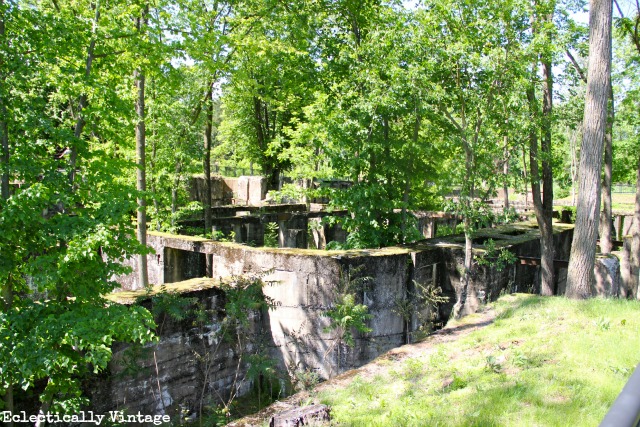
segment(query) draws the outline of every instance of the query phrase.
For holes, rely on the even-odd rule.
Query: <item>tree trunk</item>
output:
[[[579,180],[576,221],[568,269],[567,284],[567,296],[571,298],[585,298],[591,296],[591,290],[595,285],[594,271],[600,206],[600,180],[602,161],[603,142],[606,126],[611,64],[612,2],[603,0],[590,0],[590,20],[588,80],[586,93],[583,126],[583,138],[581,146]]]
[[[504,155],[503,164],[503,195],[504,199],[503,204],[503,208],[505,211],[509,209],[508,179],[509,171],[509,159],[508,142],[508,138],[505,134],[504,139],[504,146],[503,157]]]
[[[473,207],[473,202],[475,195],[475,187],[473,182],[475,166],[475,158],[470,146],[465,142],[465,161],[466,165],[465,182],[464,187],[468,186],[467,195],[468,199],[462,202],[468,204],[465,208],[464,223],[465,244],[464,259],[464,271],[461,280],[462,285],[459,299],[454,308],[454,316],[459,319],[464,313],[468,293],[473,257],[472,247],[473,231],[474,224],[473,224],[469,213]]]
[[[576,138],[574,133],[570,138],[571,160],[571,169],[572,191],[571,189],[572,197],[572,206],[576,207],[576,189],[577,175],[578,171],[577,169],[578,159],[577,161]]]
[[[174,170],[174,178],[172,187],[171,192],[171,226],[174,227],[176,226],[176,221],[178,206],[178,194],[180,182],[181,166],[181,161],[178,159],[176,159]]]
[[[212,202],[211,193],[211,157],[212,139],[213,133],[212,129],[213,125],[213,107],[212,92],[210,88],[207,97],[207,108],[204,138],[204,165],[203,163],[205,186],[204,210],[205,236],[209,236],[212,232],[212,213],[211,206]],[[206,254],[206,276],[211,278],[212,272],[212,254]]]
[[[146,178],[145,174],[146,170],[145,159],[145,139],[146,135],[145,124],[145,75],[140,68],[134,71],[134,79],[137,90],[136,111],[138,118],[135,131],[136,143],[137,179],[137,190],[140,193],[137,200],[138,204],[137,219],[137,237],[141,245],[146,246],[147,242],[146,203],[146,196],[143,194],[146,190]],[[146,254],[138,254],[138,278],[139,286],[148,287],[148,281],[147,258]],[[138,18],[138,28],[142,27],[145,18]]]
[[[613,248],[612,235],[612,193],[611,189],[612,183],[612,163],[613,159],[612,138],[612,129],[614,117],[614,108],[613,89],[610,81],[609,88],[609,100],[607,122],[604,140],[604,175],[602,183],[602,198],[603,210],[600,218],[601,222],[600,229],[600,246],[602,254],[610,254]]]
[[[530,155],[530,172],[533,203],[534,210],[540,233],[541,269],[541,280],[540,295],[553,295],[554,283],[554,255],[552,217],[548,215],[542,198],[540,183],[540,177],[538,153],[538,148],[537,127],[531,126],[529,133]],[[527,90],[527,95],[531,117],[534,123],[538,113],[538,109],[533,82]],[[532,72],[536,69],[533,66]]]
[[[73,189],[76,174],[78,150],[77,143],[82,134],[82,132],[86,123],[82,114],[83,110],[86,106],[88,98],[86,92],[81,94],[78,102],[77,111],[75,112],[76,120],[74,128],[74,136],[76,140],[72,145],[70,150],[69,167],[69,181]],[[100,17],[100,7],[99,2],[96,2],[93,7],[95,8],[95,12],[93,24],[92,35],[87,51],[87,55],[85,63],[85,73],[84,78],[86,82],[90,76],[96,42],[96,34]]]
[[[640,282],[640,251],[640,157],[638,160],[637,173],[636,190],[633,226],[631,233],[632,237],[631,252],[631,266],[632,282],[635,288],[631,290],[631,295],[637,297],[635,298],[640,299],[640,288],[639,284]]]
[[[528,185],[528,181],[529,183],[528,177],[526,157],[526,144],[523,144],[522,150],[523,158],[523,178],[524,182],[525,204],[525,210],[528,210],[529,205],[528,204],[528,192],[529,194]]]

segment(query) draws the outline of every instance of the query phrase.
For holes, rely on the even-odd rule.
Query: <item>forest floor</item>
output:
[[[273,404],[255,415],[234,421],[231,426],[266,426],[273,414],[296,407],[323,402],[331,407],[332,425],[452,425],[597,425],[613,402],[640,359],[640,302],[609,299],[594,299],[586,301],[572,301],[559,297],[544,298],[531,295],[515,294],[504,296],[475,314],[449,323],[446,327],[420,342],[393,349],[363,367],[350,371],[316,386],[313,390],[301,392]]]

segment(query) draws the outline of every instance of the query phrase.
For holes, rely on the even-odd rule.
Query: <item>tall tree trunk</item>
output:
[[[540,233],[541,267],[541,286],[540,291],[541,295],[552,295],[554,284],[554,265],[553,234],[552,223],[547,218],[541,192],[538,148],[537,128],[533,125],[529,131],[530,159],[530,168],[531,186],[534,210]],[[527,89],[527,95],[530,113],[533,123],[538,115],[538,108],[533,81]],[[533,73],[536,67],[532,67]]]
[[[590,19],[588,80],[586,93],[583,126],[583,138],[581,147],[578,196],[576,221],[568,269],[567,284],[567,296],[571,298],[585,298],[591,296],[591,290],[595,285],[594,271],[600,206],[600,181],[602,162],[603,141],[606,128],[611,63],[612,2],[603,0],[590,0]]]
[[[86,92],[83,92],[80,96],[75,114],[76,118],[76,122],[74,128],[74,136],[76,140],[72,145],[70,150],[69,167],[69,182],[73,188],[76,174],[78,150],[77,143],[82,134],[82,132],[86,123],[83,116],[83,111],[86,106],[88,99]],[[99,1],[97,1],[91,5],[95,10],[92,32],[90,43],[87,49],[87,54],[85,62],[85,73],[84,78],[86,82],[90,76],[96,42],[96,36],[100,15],[100,5]]]
[[[571,192],[572,196],[572,206],[576,206],[576,186],[578,170],[577,166],[578,164],[576,145],[576,139],[575,132],[570,138],[571,160],[571,172],[572,188]]]
[[[178,206],[178,194],[180,183],[180,178],[182,163],[177,157],[174,168],[174,177],[173,184],[171,190],[171,226],[174,227],[176,226],[176,221]]]
[[[613,159],[612,136],[612,131],[614,116],[614,106],[613,89],[610,81],[609,88],[609,100],[607,122],[604,140],[604,175],[602,183],[602,199],[603,209],[601,214],[600,237],[600,246],[602,254],[610,254],[613,248],[612,235],[612,165]]]
[[[505,211],[509,209],[509,195],[508,191],[509,191],[508,185],[509,165],[508,137],[509,136],[504,135],[503,168],[503,208]]]
[[[211,206],[212,202],[211,193],[211,154],[213,129],[213,107],[212,92],[210,88],[207,97],[207,107],[204,137],[204,158],[203,163],[205,186],[204,210],[205,235],[208,236],[212,233],[212,213]],[[212,272],[212,254],[206,254],[206,276],[211,278]]]
[[[526,154],[526,144],[523,144],[522,148],[523,160],[523,178],[524,182],[525,204],[525,210],[528,210],[528,196],[529,192],[528,185],[529,182],[527,169]]]
[[[146,195],[142,194],[146,191],[146,184],[145,143],[146,132],[145,125],[145,73],[139,68],[134,71],[134,79],[137,90],[136,111],[138,118],[135,131],[136,141],[137,183],[137,189],[140,193],[137,200],[138,204],[137,219],[137,237],[141,245],[146,246],[147,242],[146,199]],[[147,258],[146,254],[138,254],[138,278],[139,286],[148,287],[148,281]],[[146,18],[137,18],[137,25],[139,30],[141,30]]]
[[[555,278],[554,265],[553,222],[553,173],[551,164],[552,154],[552,132],[551,127],[553,108],[552,98],[553,94],[553,79],[551,58],[546,58],[542,60],[543,78],[543,97],[542,128],[543,134],[541,146],[542,156],[542,181],[543,185],[542,206],[543,213],[542,222],[539,226],[541,235],[541,261],[542,277],[540,295],[553,295]],[[552,10],[547,17],[547,22],[551,24],[553,16]]]
[[[633,227],[631,233],[632,237],[631,252],[631,256],[632,282],[635,289],[631,289],[631,295],[637,297],[635,298],[640,299],[640,285],[639,287],[640,279],[640,156],[638,160],[637,170],[636,189]]]
[[[454,308],[454,316],[459,319],[464,313],[469,287],[473,259],[472,244],[474,224],[472,222],[470,212],[473,207],[473,202],[475,195],[475,187],[473,182],[475,165],[475,160],[474,155],[469,145],[465,143],[465,159],[466,165],[465,182],[464,186],[468,186],[468,199],[462,203],[468,203],[465,208],[466,212],[464,216],[464,229],[465,239],[464,262],[464,271],[461,280],[462,287],[459,299]]]

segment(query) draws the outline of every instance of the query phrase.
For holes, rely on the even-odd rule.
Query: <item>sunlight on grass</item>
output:
[[[422,426],[491,426],[495,425],[532,426],[598,425],[640,359],[640,302],[634,301],[597,299],[577,302],[558,297],[546,298],[522,294],[506,296],[493,304],[499,315],[494,323],[454,342],[440,344],[428,355],[406,359],[389,364],[385,374],[371,379],[357,377],[347,388],[326,390],[319,395],[322,402],[332,407],[332,417],[339,425],[358,426],[386,426],[391,425]]]

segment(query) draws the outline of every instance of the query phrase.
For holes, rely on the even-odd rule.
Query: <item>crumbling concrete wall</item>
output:
[[[166,283],[199,273],[199,267],[179,273],[171,268],[184,269],[184,258],[211,254],[213,279],[250,273],[263,273],[264,294],[276,302],[276,308],[255,318],[256,325],[256,341],[266,342],[271,356],[278,362],[281,372],[312,369],[325,379],[345,370],[360,366],[388,350],[413,340],[425,323],[443,321],[449,318],[453,305],[463,298],[461,275],[463,260],[463,242],[459,242],[460,236],[425,241],[401,247],[366,250],[338,251],[256,248],[230,243],[222,243],[200,238],[149,232],[148,240],[157,251],[156,264],[149,268]],[[210,384],[202,384],[194,351],[206,342],[202,332],[184,324],[167,327],[154,353],[138,364],[146,373],[131,377],[120,377],[125,370],[125,349],[117,349],[114,368],[104,395],[110,392],[123,398],[111,406],[123,407],[125,397],[131,410],[160,411],[158,404],[193,405],[199,387],[224,393],[229,387],[230,369],[237,357],[228,349],[222,352]],[[473,312],[483,303],[497,298],[501,292],[532,289],[531,281],[536,279],[535,268],[516,264],[502,271],[486,266],[475,266],[462,314]],[[357,300],[367,305],[371,314],[370,333],[356,335],[354,347],[347,347],[330,328],[330,320],[325,314],[336,302],[336,294],[349,278],[370,278],[354,290]],[[478,233],[476,251],[482,250],[482,243],[491,238],[518,255],[535,256],[539,253],[539,236],[534,225],[522,224]],[[421,300],[416,289],[429,285],[438,286],[449,300],[435,308]],[[567,257],[573,226],[565,225],[556,228],[556,257]],[[210,290],[197,296],[210,307],[216,306],[222,297],[218,291]],[[411,301],[412,311],[403,317],[401,308]],[[215,330],[220,319],[212,318],[208,330]]]
[[[244,355],[241,361],[237,345],[221,340],[217,333],[222,325],[225,296],[224,291],[205,282],[205,289],[182,293],[179,298],[193,298],[198,302],[192,306],[209,313],[205,322],[198,321],[195,314],[185,313],[185,318],[179,321],[164,313],[159,313],[156,317],[159,339],[157,343],[142,346],[116,345],[113,349],[113,356],[108,372],[99,376],[88,391],[91,397],[92,409],[98,413],[106,413],[113,410],[124,410],[128,413],[136,413],[160,415],[171,415],[175,421],[183,409],[188,414],[197,413],[200,404],[218,403],[235,390],[241,395],[249,391],[252,383],[245,378],[247,370],[247,358],[268,335],[263,333],[262,314],[258,311],[248,313],[251,327],[245,340]],[[202,281],[194,281],[190,286],[201,289]],[[148,298],[141,303],[151,310],[151,302]]]
[[[237,191],[237,178],[226,178],[219,176],[211,176],[211,194],[212,206],[218,206],[231,204]],[[206,191],[205,179],[204,175],[192,175],[189,179],[189,192],[190,200],[204,202]]]
[[[211,192],[212,206],[219,206],[232,204],[257,206],[263,202],[266,196],[266,178],[259,176],[242,176],[238,178],[226,178],[219,176],[211,176]],[[190,200],[204,202],[206,192],[205,177],[202,175],[192,175],[189,180],[189,190]]]
[[[164,275],[162,283],[187,279],[203,270],[202,262],[194,262],[198,267],[179,274],[174,270],[183,268],[185,255],[178,256],[173,252],[178,251],[212,255],[212,278],[241,275],[246,272],[267,272],[264,280],[273,284],[264,291],[268,296],[279,302],[280,307],[269,315],[273,341],[286,364],[321,367],[322,376],[328,376],[344,367],[358,366],[373,357],[408,340],[419,326],[412,320],[412,328],[407,328],[398,315],[393,313],[393,304],[411,293],[413,282],[435,281],[449,299],[449,303],[440,306],[440,319],[448,319],[453,303],[464,301],[462,314],[474,312],[482,303],[495,299],[503,290],[514,291],[535,290],[536,268],[514,265],[500,272],[490,267],[475,267],[469,289],[464,294],[461,277],[464,255],[462,238],[458,236],[427,241],[405,247],[355,251],[316,251],[312,250],[255,248],[236,244],[216,242],[196,237],[187,237],[149,232],[148,240],[158,251],[156,263],[150,270],[163,269]],[[329,322],[323,316],[340,281],[341,275],[359,265],[363,266],[362,274],[372,278],[372,288],[362,292],[360,298],[375,313],[372,322],[373,331],[361,340],[352,351],[340,351],[342,360],[332,359],[331,333],[323,333]],[[501,246],[506,246],[517,255],[536,256],[539,252],[539,237],[534,226],[523,225],[478,233],[478,243],[491,237]],[[556,258],[567,255],[573,226],[558,226],[556,237]],[[307,337],[309,351],[289,350],[287,344],[293,335]]]

